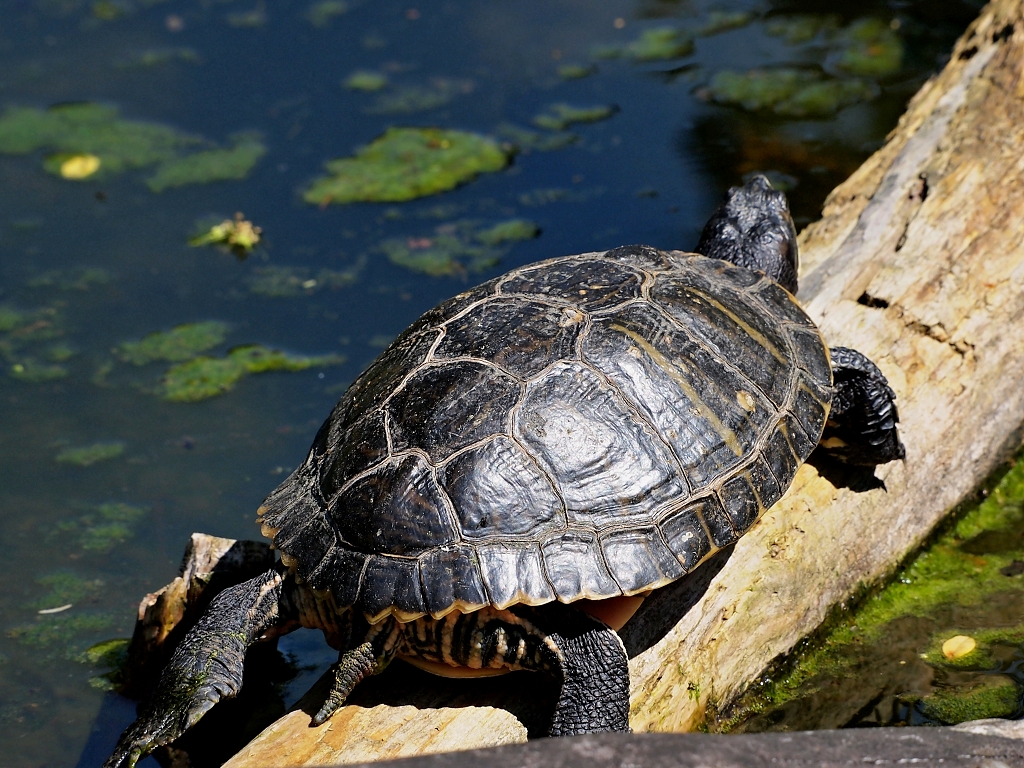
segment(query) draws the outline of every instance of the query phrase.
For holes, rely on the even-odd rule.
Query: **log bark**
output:
[[[821,219],[801,233],[803,302],[831,344],[855,347],[877,362],[897,393],[908,458],[876,470],[883,489],[819,461],[802,467],[789,493],[736,546],[687,580],[657,593],[621,633],[631,656],[631,720],[634,731],[680,731],[721,726],[737,696],[775,660],[820,625],[830,608],[850,599],[861,586],[881,580],[1020,443],[1024,411],[1024,83],[1024,0],[997,0],[989,4],[956,45],[949,64],[917,93],[885,146],[827,198]],[[521,740],[550,714],[551,694],[545,683],[522,673],[492,680],[455,683],[433,680],[397,664],[321,729],[308,728],[309,702],[270,728],[227,764],[231,768],[342,763]],[[527,726],[513,727],[513,715]]]

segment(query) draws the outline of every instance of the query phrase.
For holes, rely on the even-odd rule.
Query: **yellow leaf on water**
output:
[[[60,174],[63,178],[77,180],[84,179],[95,173],[99,168],[101,164],[100,158],[94,155],[88,154],[83,154],[71,157],[63,161],[60,166]]]
[[[942,653],[948,659],[952,660],[960,658],[972,652],[976,646],[976,641],[971,637],[962,635],[958,635],[945,641],[942,646]]]

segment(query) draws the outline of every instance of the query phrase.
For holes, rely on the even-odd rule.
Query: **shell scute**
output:
[[[501,294],[523,294],[565,301],[586,310],[598,310],[607,308],[641,296],[644,279],[643,273],[632,267],[601,258],[567,257],[523,268],[501,282],[500,287]]]
[[[601,599],[621,594],[621,589],[612,577],[604,560],[597,536],[589,531],[571,530],[545,541],[542,547],[546,572],[560,602],[570,602],[581,599]]]
[[[555,594],[545,572],[539,546],[523,542],[480,544],[477,549],[482,575],[491,604],[500,609],[516,604],[538,605],[555,600]]]
[[[663,540],[658,530],[653,527],[634,530],[617,531],[602,537],[601,544],[605,561],[613,577],[625,594],[633,594],[666,584],[678,578],[685,572],[676,556]]]
[[[427,611],[436,619],[457,608],[465,613],[486,606],[489,601],[484,586],[478,560],[474,549],[463,544],[430,550],[420,557],[422,587]]]

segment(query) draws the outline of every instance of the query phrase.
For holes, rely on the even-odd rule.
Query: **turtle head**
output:
[[[724,260],[745,268],[764,273],[792,293],[796,293],[799,262],[796,233],[785,195],[772,187],[768,179],[759,173],[740,187],[733,187],[729,190],[726,200],[715,212],[705,226],[695,251],[708,257]]]

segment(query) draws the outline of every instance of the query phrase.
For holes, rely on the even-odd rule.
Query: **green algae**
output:
[[[104,583],[98,579],[88,580],[69,572],[59,572],[36,579],[36,583],[48,589],[48,594],[30,603],[28,607],[37,610],[45,610],[57,608],[69,604],[74,605],[88,598],[96,596]]]
[[[840,70],[853,75],[878,78],[887,76],[899,71],[902,65],[904,50],[902,40],[893,28],[887,23],[875,18],[858,20],[842,31],[838,41],[839,48],[830,59],[830,63]]]
[[[637,62],[644,62],[668,60],[689,56],[694,51],[694,44],[692,38],[684,31],[669,27],[659,27],[646,30],[636,39],[627,45],[622,51],[623,55]]]
[[[109,671],[89,678],[89,684],[92,688],[103,691],[116,690],[123,682],[123,671],[127,663],[130,638],[115,638],[98,642],[87,648],[77,656],[76,660],[87,665],[100,668],[106,667]]]
[[[159,124],[121,119],[116,108],[94,103],[75,103],[55,106],[45,110],[20,107],[8,108],[0,117],[0,154],[22,155],[42,150],[48,153],[43,162],[44,171],[70,178],[99,178],[129,170],[157,164],[157,171],[147,182],[154,191],[180,185],[243,178],[266,150],[253,135],[240,136],[230,149],[213,148],[187,152],[211,144],[200,137],[185,134]],[[79,156],[91,156],[98,160],[98,168],[85,176],[69,176],[64,169],[65,162]]]
[[[133,54],[122,60],[115,62],[115,66],[120,69],[141,69],[165,65],[176,61],[197,64],[202,62],[202,58],[194,49],[185,47],[159,48],[149,49]]]
[[[218,321],[205,321],[177,326],[168,331],[158,331],[149,334],[139,341],[122,343],[115,351],[120,360],[140,366],[156,361],[180,362],[191,358],[223,342],[227,335],[228,324]]]
[[[842,79],[829,79],[816,70],[780,68],[776,69],[757,69],[743,73],[727,70],[716,73],[702,95],[720,104],[739,106],[748,111],[771,110],[778,114],[791,117],[821,117],[833,114],[845,106],[877,96],[878,89],[872,82],[858,78]]]
[[[741,28],[748,25],[754,18],[754,13],[739,11],[735,12],[711,11],[708,15],[707,20],[693,32],[698,36],[706,37]]]
[[[346,13],[349,9],[348,3],[343,0],[321,0],[310,5],[303,15],[306,20],[315,27],[320,28],[327,28],[335,18]]]
[[[383,241],[380,246],[391,262],[413,271],[433,276],[463,276],[469,273],[478,273],[499,263],[500,257],[487,248],[473,245],[457,235],[448,233],[422,239],[423,245],[418,244],[415,239],[404,240],[396,238]]]
[[[64,269],[51,270],[38,275],[26,281],[26,286],[33,289],[46,288],[53,288],[63,291],[88,291],[94,286],[106,285],[112,281],[112,276],[110,272],[102,268],[81,266]],[[0,323],[0,331],[4,330]]]
[[[46,661],[58,658],[76,660],[81,655],[83,642],[91,635],[108,630],[115,624],[115,618],[107,614],[72,614],[67,612],[48,616],[40,616],[32,623],[15,626],[6,632],[6,636],[35,651],[40,661]]]
[[[209,245],[213,245],[233,254],[243,261],[248,255],[261,241],[262,228],[253,225],[251,221],[246,220],[241,212],[236,212],[234,219],[226,219],[207,228],[200,225],[198,232],[188,239],[188,244],[193,247],[201,247]]]
[[[45,110],[19,107],[8,108],[0,117],[0,154],[26,154],[43,149],[56,153],[97,155],[101,161],[101,173],[116,173],[128,168],[136,168],[172,159],[181,148],[201,144],[201,139],[183,134],[163,125],[120,119],[117,108],[93,103],[75,103],[55,106]]]
[[[246,178],[252,169],[266,153],[266,147],[260,139],[252,134],[245,134],[233,138],[234,145],[229,149],[213,149],[194,153],[162,162],[154,174],[145,181],[151,191],[160,192],[168,188],[178,187],[193,184],[202,184],[226,180],[240,180]]]
[[[1024,558],[1024,457],[1019,458],[983,501],[964,512],[901,569],[887,586],[863,598],[852,612],[835,613],[827,629],[752,687],[720,724],[723,730],[737,729],[756,715],[766,723],[766,713],[778,712],[791,703],[799,710],[801,700],[811,701],[820,692],[836,688],[842,680],[860,678],[865,663],[883,656],[901,632],[896,628],[907,621],[931,628],[913,652],[914,664],[923,664],[921,675],[930,667],[938,677],[934,691],[903,695],[903,700],[914,705],[920,716],[948,724],[977,716],[979,712],[1004,711],[1011,698],[1002,681],[997,685],[961,678],[970,671],[984,678],[999,670],[998,648],[1024,648],[1024,624],[1013,611],[1009,621],[996,610],[992,620],[985,613],[1016,600],[1024,601],[1024,567],[1016,565]],[[976,650],[958,659],[946,659],[941,652],[942,642],[960,633],[976,639]],[[964,627],[955,617],[977,613],[977,628]],[[1021,687],[1015,688],[1014,706],[1020,708]],[[945,675],[955,673],[962,676],[952,683],[945,683]],[[948,627],[940,624],[942,616],[955,618]],[[984,626],[988,621],[1001,622],[1005,626]],[[794,727],[806,727],[806,722],[797,722]]]
[[[99,462],[108,460],[118,457],[123,454],[126,445],[118,440],[110,442],[99,442],[85,446],[65,448],[58,453],[55,458],[58,463],[71,464],[82,467],[86,467]]]
[[[554,131],[562,131],[570,125],[580,123],[589,123],[598,122],[610,118],[617,112],[618,108],[612,105],[601,105],[586,107],[579,107],[564,103],[557,103],[549,106],[544,113],[533,118],[533,124],[544,129]]]
[[[251,293],[272,298],[291,298],[303,295],[310,295],[324,289],[335,290],[354,284],[366,262],[364,257],[349,269],[341,270],[322,269],[313,274],[308,268],[296,267],[272,266],[255,268],[254,274],[245,280]]]
[[[328,355],[316,357],[295,356],[258,345],[247,345],[234,348],[223,358],[199,357],[174,366],[167,371],[161,383],[161,394],[165,400],[180,402],[193,402],[216,396],[229,391],[244,377],[250,374],[272,371],[300,371],[315,367],[322,367],[344,363],[344,358],[337,355]]]
[[[54,530],[54,535],[63,541],[74,540],[79,548],[87,552],[103,554],[134,537],[136,525],[149,512],[146,507],[119,502],[110,502],[89,507],[86,512],[76,518],[59,523]]]
[[[588,77],[596,72],[596,68],[592,65],[571,64],[567,64],[559,67],[557,71],[559,77],[565,80],[573,80],[582,79]]]
[[[343,85],[346,89],[367,92],[374,92],[382,90],[388,86],[389,82],[388,76],[380,72],[364,70],[358,70],[353,72],[343,81]]]
[[[496,134],[512,143],[519,151],[550,151],[560,149],[577,142],[580,138],[575,134],[570,132],[542,133],[508,123],[501,123],[496,130]]]
[[[427,128],[391,128],[372,143],[359,149],[353,157],[330,161],[326,166],[331,175],[316,180],[303,196],[306,201],[313,204],[364,202],[401,202],[453,189],[482,173],[499,171],[509,163],[509,151],[493,140],[470,132]]]
[[[458,96],[471,93],[474,88],[473,82],[469,80],[433,78],[428,86],[409,85],[400,87],[389,92],[380,94],[371,105],[362,110],[367,114],[378,115],[407,115],[436,109],[449,103]]]
[[[835,32],[839,27],[839,17],[831,15],[795,15],[783,17],[774,17],[765,24],[765,32],[769,35],[783,38],[788,44],[794,45],[810,41],[823,33],[829,34]]]
[[[530,240],[540,235],[540,227],[534,222],[524,219],[511,219],[475,233],[475,238],[484,245],[495,246],[508,242]]]
[[[58,364],[41,362],[32,357],[24,357],[9,366],[8,373],[11,378],[29,383],[43,383],[67,378],[70,374],[67,368]]]

